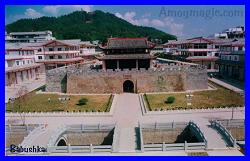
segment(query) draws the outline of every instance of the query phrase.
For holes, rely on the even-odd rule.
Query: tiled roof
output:
[[[214,56],[190,56],[186,58],[186,60],[195,61],[215,61],[219,59],[218,57]]]
[[[5,68],[5,73],[12,72],[14,72],[26,70],[36,68],[42,65],[43,64],[38,63],[35,63],[33,64],[24,65],[20,66],[10,67]]]
[[[154,44],[146,40],[148,39],[145,38],[109,38],[108,41],[107,46],[104,48],[109,49],[114,49],[131,48],[150,48],[154,47]]]
[[[30,50],[38,47],[39,46],[40,46],[44,43],[5,43],[5,50],[9,50],[20,49],[30,49]]]
[[[114,59],[151,59],[156,58],[156,57],[149,54],[121,54],[117,55],[108,55],[98,56],[97,58],[101,60]]]

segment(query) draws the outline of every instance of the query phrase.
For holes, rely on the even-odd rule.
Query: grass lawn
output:
[[[158,94],[148,94],[144,95],[144,98],[149,105],[149,110],[166,109],[177,109],[178,107],[189,108],[199,108],[203,107],[205,108],[210,107],[208,108],[215,107],[236,106],[244,106],[244,101],[243,97],[236,93],[222,87],[212,83],[210,83],[218,89],[216,90],[194,92],[193,93],[192,102],[192,106],[187,107],[187,104],[186,93]],[[169,96],[174,96],[176,100],[172,103],[165,103],[165,101]]]
[[[188,156],[208,156],[208,153],[206,152],[187,152]]]
[[[64,103],[61,102],[57,99],[60,97],[66,97],[61,95],[53,94],[36,94],[34,90],[33,92],[27,94],[21,98],[19,98],[12,104],[8,103],[7,105],[6,103],[6,112],[43,112],[64,111],[70,111],[68,112],[75,111],[82,111],[80,112],[87,111],[87,112],[94,111],[92,112],[99,111],[109,111],[112,101],[112,95],[69,95],[70,99],[70,100]],[[89,101],[84,105],[78,105],[78,101],[82,98],[85,98]],[[50,97],[50,103],[48,100]],[[27,101],[21,101],[25,99]],[[20,109],[19,107],[20,104]]]

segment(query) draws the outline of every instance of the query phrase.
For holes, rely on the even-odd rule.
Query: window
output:
[[[62,48],[58,48],[58,51],[62,51]]]
[[[42,58],[42,56],[38,56],[38,59],[41,60]]]
[[[54,59],[54,56],[49,56],[49,59]]]
[[[38,52],[41,52],[43,50],[40,48],[39,47]]]
[[[58,55],[58,59],[62,59],[62,56],[60,55]]]
[[[19,61],[16,61],[16,65],[19,66]]]
[[[238,47],[238,51],[242,51],[243,48],[242,47]]]
[[[23,65],[25,65],[25,60],[23,60]]]
[[[54,51],[54,49],[53,48],[49,48],[49,51]]]

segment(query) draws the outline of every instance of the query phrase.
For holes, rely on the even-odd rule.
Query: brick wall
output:
[[[124,81],[129,80],[133,82],[136,92],[156,92],[179,91],[185,90],[206,89],[207,87],[207,73],[205,68],[200,66],[192,67],[188,66],[168,65],[160,70],[152,70],[154,69],[146,70],[142,69],[138,71],[139,70],[125,71],[95,71],[91,70],[85,65],[74,65],[67,67],[63,67],[51,70],[46,73],[47,83],[47,91],[56,92],[61,92],[61,81],[67,72],[67,93],[123,93],[123,85]]]

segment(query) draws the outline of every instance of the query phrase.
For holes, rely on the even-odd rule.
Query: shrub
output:
[[[165,102],[166,103],[170,104],[174,102],[175,101],[175,97],[173,96],[169,96]]]
[[[89,100],[85,98],[81,98],[78,102],[78,105],[83,106],[81,105],[86,105],[88,101]]]

